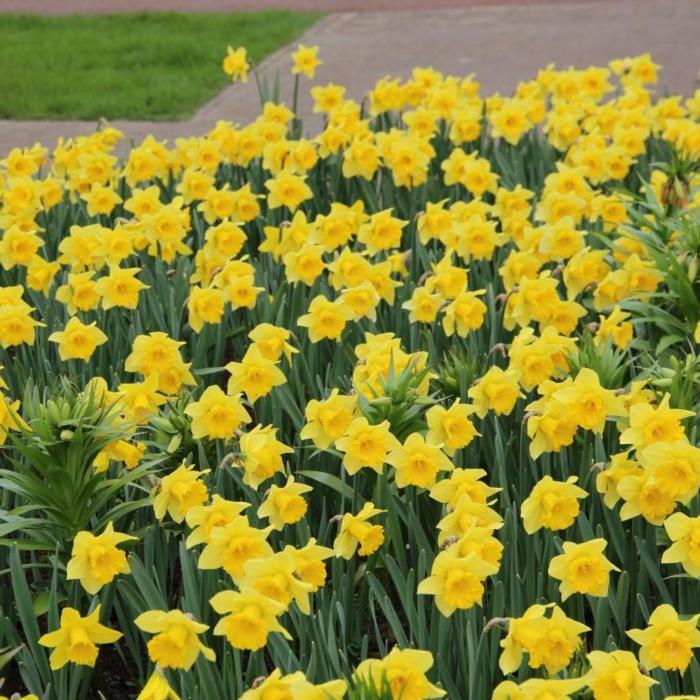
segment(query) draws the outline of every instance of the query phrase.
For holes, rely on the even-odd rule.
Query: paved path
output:
[[[319,45],[324,64],[317,72],[315,85],[331,81],[347,85],[349,96],[359,98],[384,74],[406,77],[413,66],[424,64],[458,76],[476,72],[486,94],[495,91],[510,92],[519,80],[531,78],[539,68],[554,60],[559,66],[600,64],[617,57],[650,51],[657,62],[664,66],[661,83],[672,92],[690,93],[697,87],[700,64],[700,0],[590,0],[584,3],[525,5],[483,5],[441,10],[390,12],[343,12],[329,15],[307,31],[300,41]],[[255,117],[260,109],[253,80],[246,84],[232,85],[185,122],[154,122],[114,121],[135,142],[152,132],[159,140],[205,133],[219,118],[244,123]],[[38,121],[28,122],[0,121],[0,155],[12,147],[30,145],[37,140],[52,147],[59,136],[69,137],[92,131],[95,122]],[[291,101],[290,46],[270,56],[260,69],[271,78],[278,69],[282,78],[282,94]],[[319,123],[310,116],[310,98],[300,110],[312,128]]]

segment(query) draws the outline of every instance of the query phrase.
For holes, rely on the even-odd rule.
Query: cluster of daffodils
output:
[[[504,681],[494,690],[493,697],[502,700],[509,698],[569,697],[588,686],[595,697],[648,697],[650,688],[656,683],[648,674],[649,670],[660,667],[666,670],[685,672],[693,656],[693,649],[700,646],[700,632],[697,628],[699,615],[682,620],[671,605],[663,604],[651,612],[646,629],[631,629],[626,633],[639,647],[639,659],[643,665],[643,672],[635,655],[628,651],[588,652],[590,670],[583,677],[566,679],[552,678],[527,680],[518,686],[511,680]],[[503,650],[498,663],[505,674],[519,668],[526,653],[529,666],[534,669],[543,668],[553,677],[569,664],[582,645],[581,634],[590,630],[587,626],[569,618],[560,608],[553,605],[532,605],[521,617],[504,620],[508,632],[501,644]]]
[[[105,125],[89,136],[11,151],[0,163],[0,571],[12,584],[0,588],[0,673],[9,658],[8,692],[24,700],[110,697],[109,675],[138,700],[222,697],[256,700],[425,700],[442,697],[505,700],[656,700],[699,697],[700,449],[696,444],[699,386],[700,95],[655,97],[658,67],[647,54],[585,69],[547,67],[508,96],[481,96],[478,80],[416,67],[407,81],[385,77],[358,103],[339,84],[314,85],[309,92],[321,127],[312,135],[296,115],[298,88],[321,65],[317,47],[301,46],[293,53],[294,108],[266,99],[252,123],[217,122],[207,135],[161,142],[150,136],[126,152],[120,131]],[[243,48],[229,48],[222,67],[232,79],[245,81],[255,69]]]

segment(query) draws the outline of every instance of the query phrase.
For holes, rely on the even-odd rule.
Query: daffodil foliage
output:
[[[478,80],[416,67],[409,80],[381,79],[360,104],[333,83],[303,89],[321,61],[314,46],[294,52],[292,110],[260,75],[262,114],[250,124],[218,123],[204,136],[164,143],[151,137],[127,150],[118,131],[106,125],[84,137],[12,151],[0,163],[0,442],[0,667],[7,676],[3,692],[51,700],[96,698],[290,700],[463,700],[640,700],[699,696],[700,450],[697,446],[700,321],[700,96],[664,96],[648,54],[582,70],[546,68],[507,96],[482,96]],[[222,67],[235,81],[253,72],[244,49],[229,50]],[[310,100],[322,126],[315,132],[295,114],[298,100]]]

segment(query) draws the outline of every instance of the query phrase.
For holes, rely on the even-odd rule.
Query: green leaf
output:
[[[310,470],[304,470],[295,473],[301,476],[311,479],[334,490],[346,499],[351,501],[353,498],[353,489],[342,481],[337,477],[329,473]]]

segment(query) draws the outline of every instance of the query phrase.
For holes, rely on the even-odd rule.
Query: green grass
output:
[[[228,45],[246,47],[253,60],[257,61],[294,39],[319,18],[320,14],[286,11],[267,11],[251,13],[205,14],[154,13],[92,16],[46,17],[27,15],[0,15],[0,117],[20,119],[95,119],[99,118],[162,119],[181,119],[188,116],[228,83],[220,65]]]

